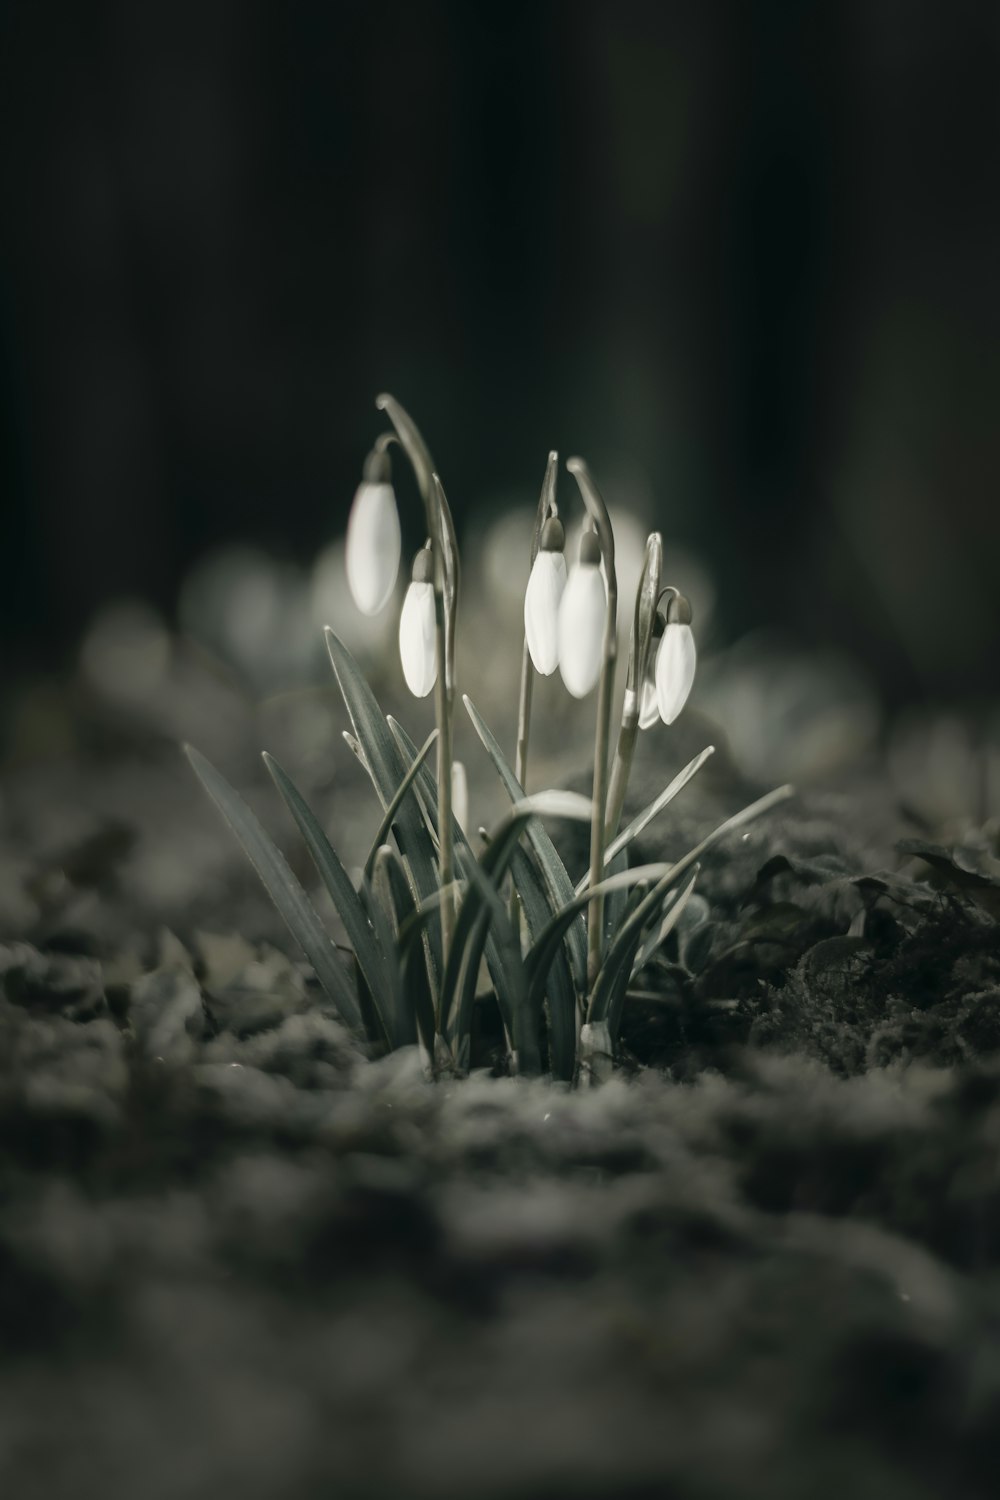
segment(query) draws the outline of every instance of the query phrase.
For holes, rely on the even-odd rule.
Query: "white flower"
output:
[[[455,759],[452,764],[451,773],[452,807],[453,815],[463,832],[468,833],[468,787],[466,770],[463,762]]]
[[[601,673],[607,596],[598,563],[597,542],[592,533],[586,533],[581,544],[580,560],[571,570],[560,602],[558,622],[558,656],[561,675],[568,691],[577,698],[585,697],[596,684]]]
[[[433,559],[429,549],[423,548],[416,556],[413,567],[412,580],[407,590],[400,618],[399,635],[400,655],[405,680],[410,691],[417,697],[425,697],[434,686],[437,675],[435,610],[434,588],[432,583]]]
[[[657,652],[655,670],[656,695],[660,718],[668,725],[674,722],[682,710],[691,690],[696,669],[696,647],[690,624],[675,621],[667,621]]]
[[[375,615],[385,607],[394,590],[399,566],[401,547],[400,525],[393,488],[390,482],[364,480],[356,491],[348,521],[345,558],[348,583],[357,607],[366,615]]]
[[[529,578],[524,600],[524,616],[525,634],[532,663],[537,673],[547,676],[554,672],[559,660],[559,609],[567,581],[567,569],[562,551],[542,549],[537,553]]]

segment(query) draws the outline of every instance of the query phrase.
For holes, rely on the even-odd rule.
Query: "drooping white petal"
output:
[[[641,687],[640,698],[639,724],[640,730],[648,730],[659,720],[659,710],[656,691],[655,679],[648,673]]]
[[[570,573],[559,607],[558,636],[559,667],[565,686],[572,695],[578,698],[586,696],[597,683],[601,670],[604,627],[607,601],[604,584],[597,564],[575,564]]]
[[[390,483],[365,481],[357,488],[348,521],[345,560],[348,583],[357,607],[365,614],[374,615],[382,610],[391,596],[396,582],[401,552],[400,524],[393,488]]]
[[[451,776],[452,794],[452,809],[453,815],[463,832],[468,832],[468,787],[466,770],[463,762],[455,759],[452,764]]]
[[[559,639],[558,632],[559,606],[567,583],[567,570],[563,552],[540,550],[532,567],[524,599],[524,618],[526,639],[533,666],[539,674],[549,676],[555,671],[559,658]]]
[[[430,582],[412,581],[408,587],[400,617],[399,638],[400,654],[404,677],[413,696],[425,697],[434,686],[437,675],[434,590]]]
[[[666,725],[673,723],[683,708],[693,685],[696,665],[696,645],[690,625],[670,621],[666,626],[657,652],[655,672],[657,702],[660,716]]]

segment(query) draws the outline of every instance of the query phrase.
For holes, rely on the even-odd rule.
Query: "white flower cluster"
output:
[[[608,595],[601,567],[601,548],[595,531],[583,532],[577,562],[567,572],[563,524],[553,515],[544,524],[524,597],[524,631],[534,671],[546,677],[559,670],[566,689],[577,699],[589,695],[601,674]],[[400,523],[386,454],[373,454],[352,505],[347,531],[346,566],[349,587],[359,610],[370,616],[382,611],[394,593],[401,556]],[[686,601],[676,598],[658,616],[659,636],[651,653],[641,691],[640,728],[647,729],[659,718],[668,725],[676,721],[691,691],[696,667],[696,648]],[[434,687],[438,669],[436,652],[434,560],[429,546],[417,552],[400,617],[398,646],[407,687],[417,697],[426,697]]]

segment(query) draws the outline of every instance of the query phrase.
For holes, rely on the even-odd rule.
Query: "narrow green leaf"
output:
[[[392,980],[389,968],[389,950],[381,945],[356,890],[318,821],[292,780],[273,757],[263,752],[264,763],[303,838],[322,881],[341,919],[387,1033],[391,1036],[390,1014]]]
[[[485,957],[507,1035],[511,1037],[513,1020],[510,998],[514,981],[508,974],[505,961],[492,933],[488,931],[485,948]],[[432,830],[437,830],[438,814],[437,785],[429,767],[425,763],[415,776],[414,790],[419,801],[426,826]],[[455,859],[458,870],[468,878],[465,860],[475,861],[476,857],[459,822],[453,817],[452,830]],[[387,720],[404,762],[411,765],[417,753],[415,745],[403,727],[390,715]]]
[[[536,821],[529,826],[528,837],[534,851],[554,908],[561,911],[574,897],[574,888],[565,867],[545,829]],[[525,796],[498,743],[469,697],[465,694],[463,701],[473,725],[493,763],[508,794],[515,803]],[[586,990],[587,952],[586,928],[581,914],[578,919],[567,924],[565,936],[571,967],[578,993],[582,995]]]
[[[567,929],[590,902],[593,894],[589,891],[578,896],[574,895],[552,918],[525,958],[529,987],[529,1003],[540,1003],[550,966]],[[668,864],[658,863],[634,868],[604,879],[595,892],[602,895],[658,879],[674,868]]]
[[[644,941],[634,960],[630,979],[647,964],[680,920],[694,891],[699,866],[695,866],[689,880],[663,919],[658,929]]]
[[[574,988],[564,945],[557,946],[545,986],[545,997],[548,1003],[548,1030],[549,1064],[553,1077],[570,1083],[574,1077],[579,1024],[577,996]],[[513,851],[510,863],[510,877],[521,903],[530,940],[535,941],[540,936],[554,915],[549,898],[531,854],[519,845]],[[540,1006],[532,1010],[525,989],[525,1004],[529,1019],[527,1024],[540,1028]]]
[[[701,859],[702,855],[728,834],[740,828],[795,795],[795,788],[788,783],[773,790],[742,809],[721,824],[679,860],[672,869],[676,880]]]
[[[249,807],[222,776],[200,752],[189,745],[183,748],[190,764],[237,837],[290,931],[314,969],[321,985],[347,1025],[358,1033],[363,1032],[362,1018],[356,997],[342,963],[318,916],[301,886]]]
[[[586,1019],[591,1023],[606,1021],[612,1038],[616,1037],[621,1015],[621,1003],[631,975],[635,956],[641,942],[644,931],[651,923],[659,921],[664,902],[672,899],[671,913],[676,912],[675,921],[683,907],[679,898],[689,896],[697,871],[690,876],[685,892],[675,893],[676,868],[667,872],[637,904],[622,924],[607,954],[595,984]]]
[[[547,790],[516,802],[490,832],[488,845],[478,861],[479,870],[487,879],[496,899],[488,898],[483,884],[470,868],[470,884],[457,916],[452,947],[442,984],[442,1028],[450,1041],[463,1038],[470,1022],[476,979],[487,932],[498,904],[506,922],[506,911],[499,892],[512,852],[530,820],[539,816],[557,816],[589,822],[592,811],[590,800],[570,792]],[[506,977],[514,987],[511,1010],[515,1019],[523,1003],[520,953],[513,971]]]
[[[377,851],[385,841],[398,809],[437,739],[439,731],[435,727],[427,738],[409,768],[386,809],[381,823],[372,842],[364,867],[366,875],[370,877]]]
[[[398,959],[398,913],[394,877],[397,872],[398,855],[390,845],[384,843],[377,851],[371,876],[363,881],[362,894],[367,911],[382,948],[389,957],[387,1024],[390,1045],[393,1049],[415,1043],[417,1039],[415,1013],[402,982],[401,966]],[[409,886],[400,864],[397,875],[409,895]]]
[[[333,631],[327,628],[326,641],[335,674],[369,773],[384,810],[389,807],[406,773],[398,748],[378,703],[353,657]],[[433,846],[417,806],[405,796],[395,813],[393,832],[418,904],[438,889],[439,879]],[[436,993],[441,967],[440,931],[438,924],[431,924],[426,930],[433,962],[429,976]]]
[[[401,987],[405,1003],[413,1013],[420,1039],[431,1060],[434,1056],[435,1020],[434,1004],[427,976],[426,965],[421,961],[420,944],[402,942],[401,935],[407,922],[417,917],[412,891],[401,862],[395,851],[389,850],[391,861],[386,857],[395,909],[395,922],[400,969]]]
[[[685,766],[653,801],[647,805],[607,847],[604,859],[605,866],[609,866],[624,849],[645,829],[688,783],[714,752],[714,745],[706,747]],[[588,871],[576,887],[577,895],[586,889],[590,879]]]

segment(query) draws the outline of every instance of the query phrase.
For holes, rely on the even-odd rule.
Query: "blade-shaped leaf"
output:
[[[284,859],[245,802],[203,755],[191,746],[184,746],[185,753],[194,770],[240,842],[283,919],[315,971],[320,983],[348,1026],[361,1034],[364,1028],[357,1000],[343,965],[314,908]]]
[[[407,771],[385,718],[354,658],[332,630],[326,628],[326,640],[333,668],[371,779],[384,809],[389,807]],[[405,796],[396,811],[393,831],[411,881],[416,901],[422,901],[437,891],[439,880],[433,845],[416,804]],[[441,965],[440,931],[435,923],[427,929],[433,961],[431,976],[433,988],[436,992]]]
[[[491,931],[486,936],[485,957],[507,1035],[511,1037],[513,1019],[510,1006],[511,978],[507,973],[507,967]],[[427,764],[421,766],[414,780],[414,789],[419,800],[426,826],[436,831],[438,815],[437,784]],[[476,857],[460,824],[453,817],[452,824],[453,844],[456,864],[459,874],[469,875],[464,868],[465,859],[475,861]],[[417,753],[415,745],[403,727],[390,715],[387,721],[404,761],[411,765]]]
[[[470,884],[457,916],[452,947],[442,983],[442,1028],[451,1042],[460,1046],[471,1022],[471,1009],[479,966],[487,933],[497,904],[487,896],[487,889],[470,868]],[[542,815],[566,817],[589,822],[592,810],[590,800],[570,792],[544,791],[520,800],[508,811],[491,832],[488,844],[479,861],[479,869],[486,878],[506,919],[506,911],[499,893],[511,853],[531,819]],[[517,992],[522,985],[520,955],[517,954],[516,972],[506,976]],[[515,1005],[523,1002],[516,993],[512,1013],[516,1015]]]
[[[632,977],[647,964],[669,935],[678,924],[688,907],[695,888],[698,867],[695,866],[690,879],[678,896],[677,900],[664,917],[658,929],[647,937],[636,955],[632,968]]]
[[[542,876],[554,907],[560,910],[574,899],[574,888],[565,867],[545,829],[536,821],[529,826],[528,837],[536,856]],[[493,763],[508,794],[514,802],[524,798],[524,793],[495,738],[469,697],[465,694],[463,701],[473,725]],[[568,923],[565,930],[565,938],[575,983],[579,994],[586,993],[587,943],[585,924],[581,913],[578,919]]]
[[[677,893],[675,871],[669,871],[643,898],[625,920],[607,954],[595,984],[588,1012],[588,1019],[591,1023],[607,1021],[612,1040],[616,1037],[621,1017],[621,1006],[644,930],[652,923],[658,922],[665,902],[671,902],[671,914],[677,921],[698,874],[695,869],[683,890]]]
[[[529,1004],[539,1004],[551,963],[567,928],[590,903],[593,894],[589,891],[572,898],[551,920],[527,955],[525,961],[529,987]],[[659,879],[674,868],[667,864],[659,863],[634,868],[604,879],[597,888],[597,894],[606,895],[611,892]]]
[[[377,851],[371,876],[362,886],[364,901],[373,925],[383,949],[391,957],[388,964],[391,1007],[388,1026],[390,1045],[395,1048],[413,1044],[417,1039],[417,1027],[413,997],[404,987],[398,954],[399,904],[397,882],[401,883],[410,902],[402,907],[405,916],[412,910],[412,894],[397,854],[390,845],[384,844]]]
[[[714,752],[714,745],[706,747],[686,765],[651,803],[647,805],[607,847],[604,859],[605,867],[609,866],[622,851],[645,829],[688,783]],[[590,879],[588,871],[575,888],[578,894],[586,888]]]
[[[292,780],[273,757],[264,751],[262,759],[303,838],[321,879],[342,921],[375,1004],[390,1035],[388,1008],[391,1002],[391,979],[388,964],[389,952],[378,940],[371,922],[351,881],[318,821]]]
[[[556,949],[545,986],[545,996],[548,1002],[549,1064],[553,1077],[571,1083],[575,1070],[579,1022],[577,996],[574,988],[564,945],[560,943]],[[521,903],[530,940],[537,940],[554,915],[548,895],[530,853],[518,845],[513,851],[510,862],[510,877]],[[540,1020],[538,1009],[532,1010],[525,990],[525,1003],[531,1023],[538,1027]]]
[[[381,823],[372,842],[364,867],[366,875],[370,877],[377,851],[384,843],[399,807],[438,737],[439,732],[436,727],[430,733],[409,768],[386,809]]]

